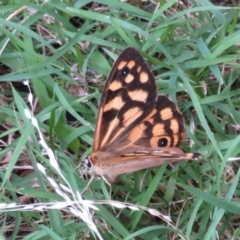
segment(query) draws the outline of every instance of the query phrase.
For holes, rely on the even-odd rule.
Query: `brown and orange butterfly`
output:
[[[143,169],[160,166],[167,161],[174,162],[199,158],[201,154],[195,153],[185,153],[178,147],[185,137],[184,120],[182,115],[175,103],[170,100],[166,95],[157,95],[157,88],[153,74],[141,55],[136,49],[129,47],[122,51],[115,63],[112,69],[105,85],[101,100],[97,121],[93,145],[93,152],[87,159],[88,166],[92,168],[93,172],[106,178],[110,182],[115,181],[118,176],[124,173],[134,172]]]

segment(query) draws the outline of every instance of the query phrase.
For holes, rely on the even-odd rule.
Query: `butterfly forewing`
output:
[[[138,51],[132,48],[126,48],[120,55],[115,63],[105,85],[100,105],[97,124],[94,138],[93,151],[97,151],[105,148],[119,137],[125,130],[131,126],[134,126],[141,122],[152,110],[154,108],[156,96],[156,85],[154,77],[151,71]]]

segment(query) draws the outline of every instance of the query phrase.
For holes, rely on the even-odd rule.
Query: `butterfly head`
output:
[[[93,165],[93,164],[89,156],[87,157],[82,160],[84,165],[89,169],[92,169]]]

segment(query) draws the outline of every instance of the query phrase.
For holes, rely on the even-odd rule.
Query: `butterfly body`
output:
[[[200,154],[185,153],[178,147],[185,137],[184,120],[182,115],[175,103],[170,100],[166,95],[157,95],[155,79],[151,71],[138,51],[131,47],[125,49],[120,55],[116,61],[105,85],[100,105],[94,139],[93,148],[93,153],[88,157],[88,161],[97,175],[105,176],[110,182],[114,181],[119,175],[161,165],[167,161],[173,162],[198,158]]]

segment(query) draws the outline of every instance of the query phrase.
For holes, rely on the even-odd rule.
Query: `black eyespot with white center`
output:
[[[129,68],[128,67],[124,67],[121,71],[121,73],[124,77],[125,76],[129,73]]]
[[[168,144],[168,140],[165,138],[160,138],[158,141],[158,146],[161,147],[166,147]]]

